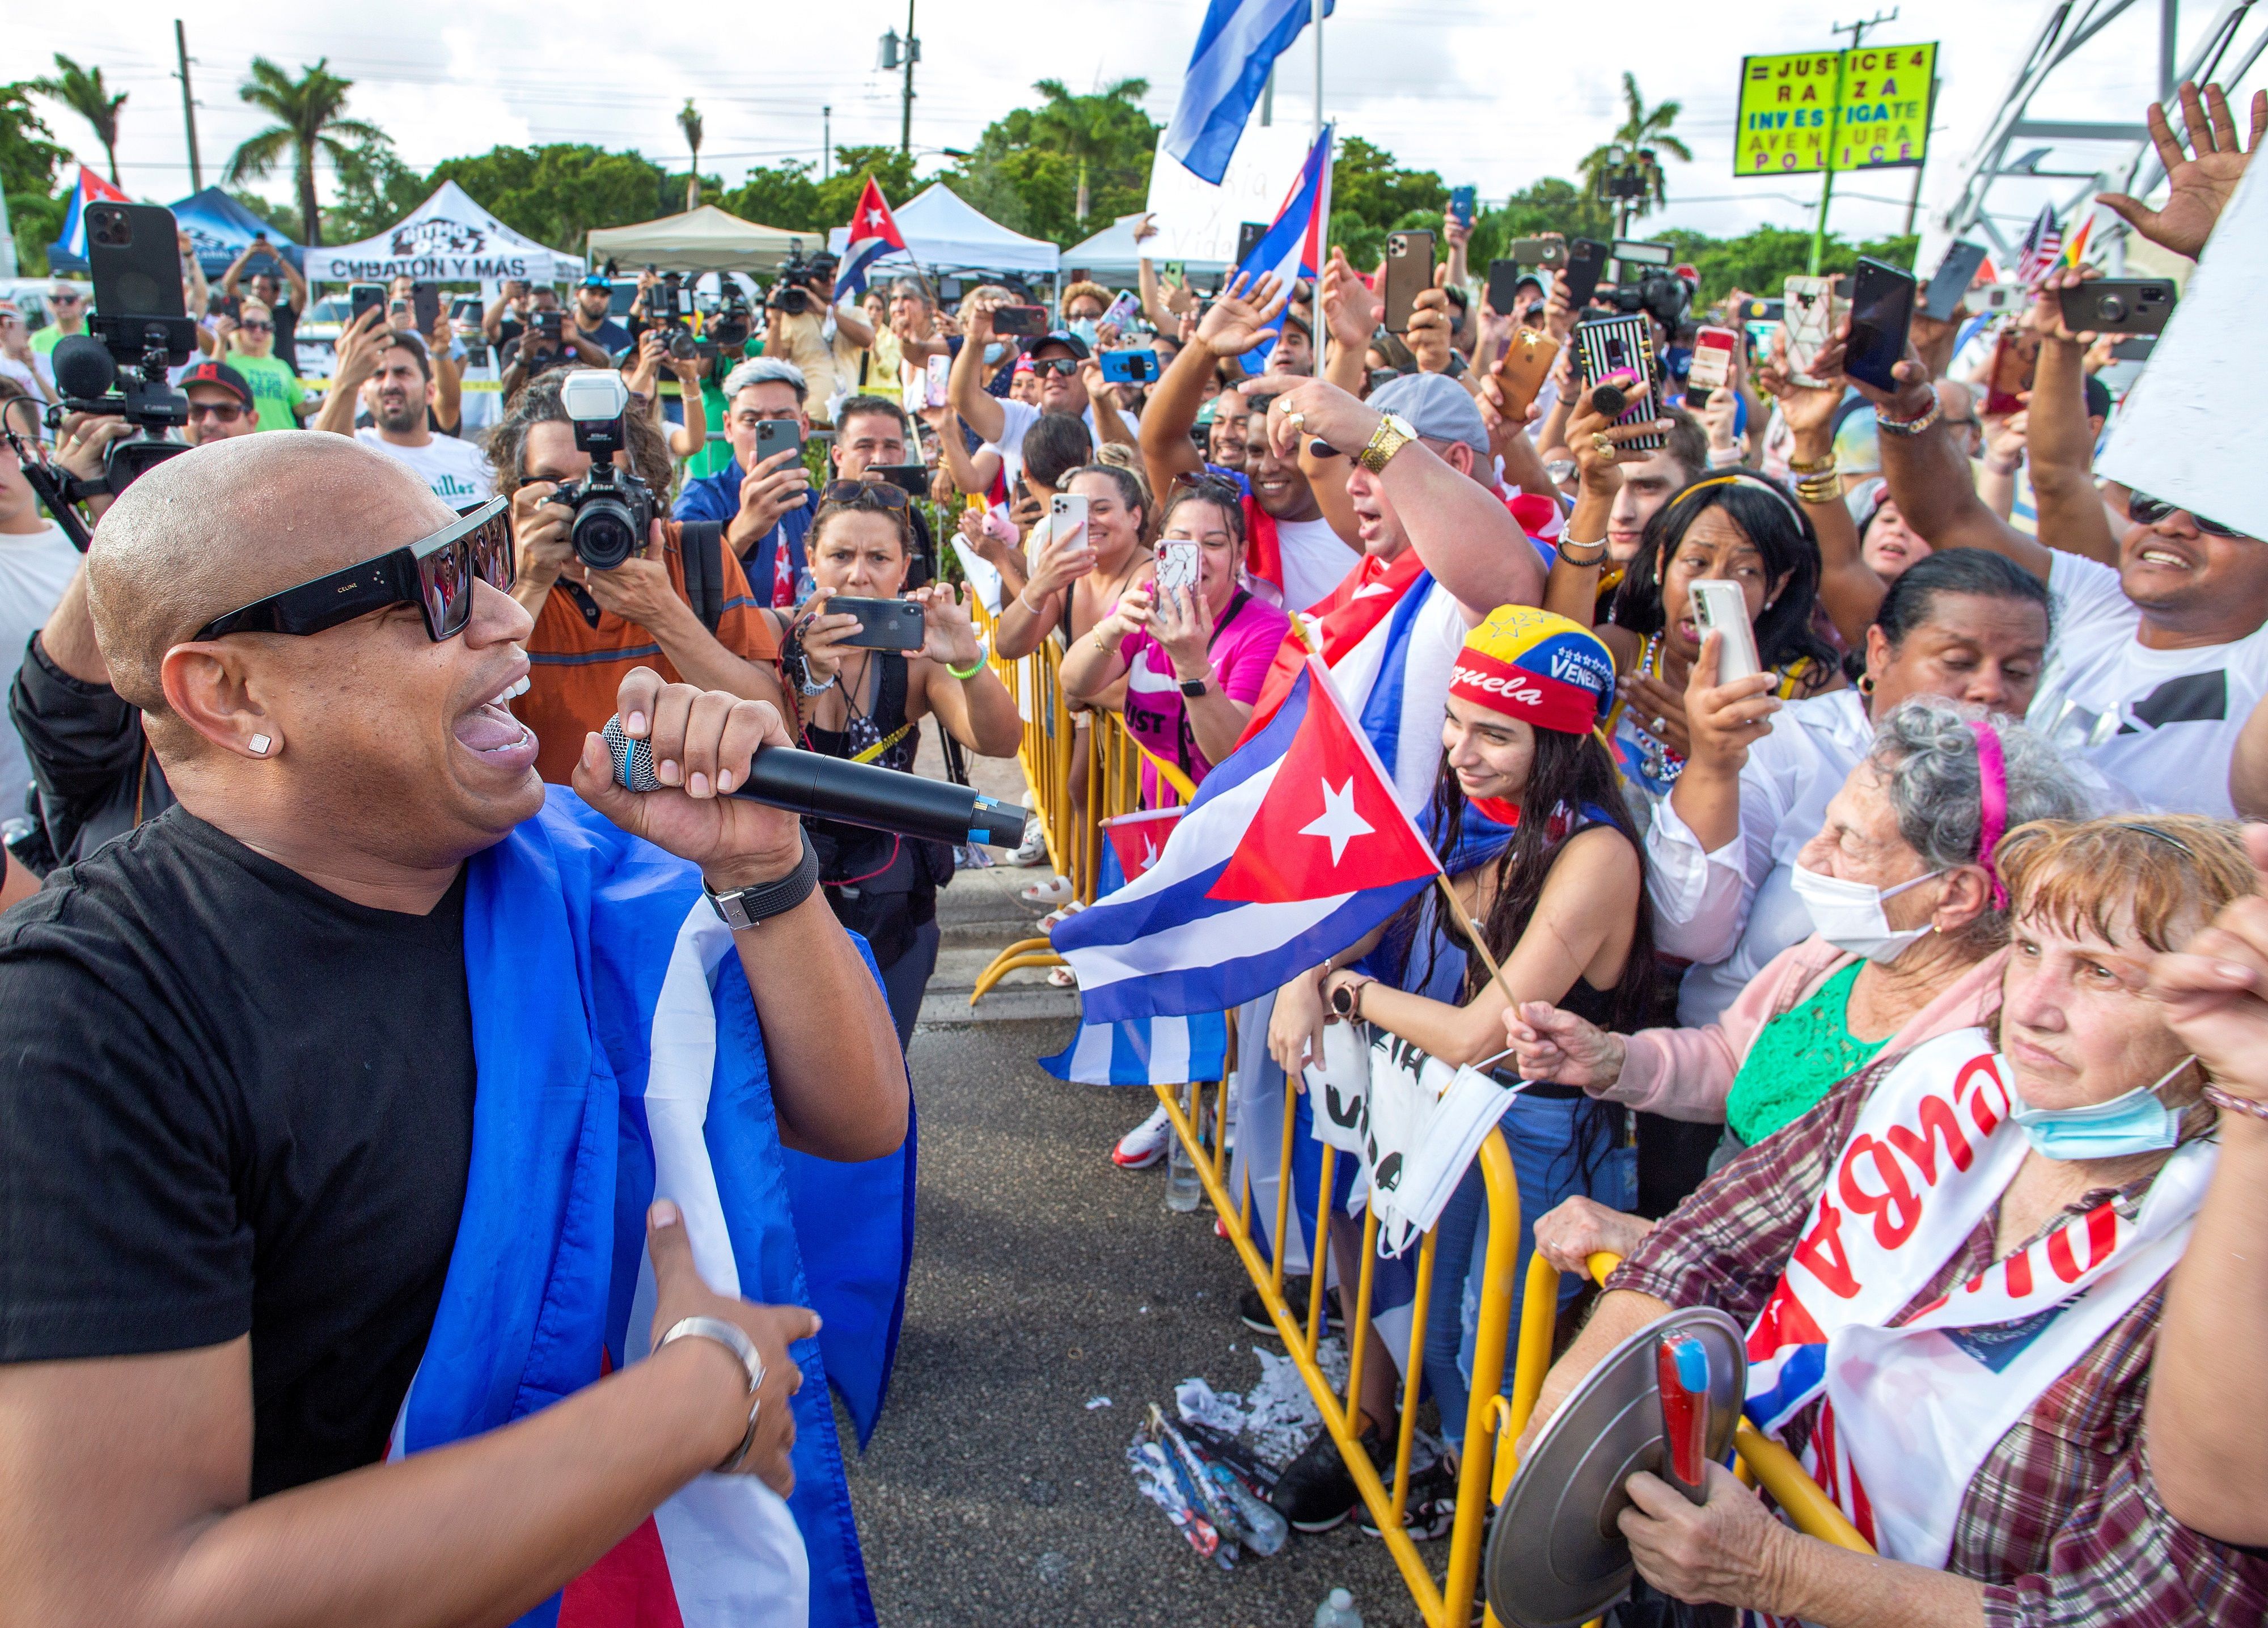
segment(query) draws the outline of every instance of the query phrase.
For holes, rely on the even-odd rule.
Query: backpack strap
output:
[[[716,521],[685,521],[681,526],[680,545],[688,600],[706,629],[713,635],[718,631],[724,608],[723,577],[721,556],[725,525]]]

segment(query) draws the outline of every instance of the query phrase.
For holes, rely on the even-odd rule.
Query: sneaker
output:
[[[1311,1533],[1330,1530],[1362,1506],[1361,1497],[1329,1433],[1322,1431],[1283,1471],[1269,1499],[1292,1529]],[[1390,1471],[1393,1454],[1374,1425],[1361,1435],[1359,1441],[1373,1467],[1383,1476]]]
[[[1241,1321],[1250,1330],[1272,1338],[1278,1334],[1256,1287],[1249,1287],[1239,1297],[1238,1308]],[[1296,1315],[1303,1315],[1311,1293],[1310,1279],[1307,1276],[1286,1276],[1283,1294]],[[1327,1292],[1324,1302],[1324,1332],[1340,1332],[1343,1322],[1336,1295]]]
[[[1021,843],[1012,853],[1009,862],[1017,866],[1029,867],[1044,863],[1048,858],[1043,827],[1035,815],[1028,820]]]
[[[1428,1467],[1412,1471],[1405,1502],[1404,1529],[1414,1541],[1430,1541],[1447,1536],[1454,1526],[1456,1506],[1456,1478],[1443,1458],[1436,1457]],[[1381,1536],[1381,1529],[1367,1506],[1362,1507],[1357,1520],[1360,1529],[1373,1537]]]
[[[1166,1107],[1160,1102],[1145,1120],[1125,1134],[1115,1146],[1110,1158],[1119,1168],[1130,1170],[1144,1169],[1158,1163],[1165,1157],[1173,1131]]]

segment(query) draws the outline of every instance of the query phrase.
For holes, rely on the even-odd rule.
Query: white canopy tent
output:
[[[688,211],[640,224],[591,230],[586,239],[589,262],[598,265],[611,258],[626,269],[652,263],[663,269],[693,273],[714,271],[770,272],[783,263],[799,245],[807,253],[819,248],[819,233],[797,233],[741,219],[711,203]]]
[[[1144,211],[1119,217],[1112,225],[1061,253],[1061,262],[1067,274],[1075,271],[1097,281],[1118,286],[1131,286],[1138,276],[1138,261],[1146,253],[1145,247],[1136,243],[1134,230],[1148,215]],[[1226,262],[1189,259],[1182,262],[1190,274],[1214,275],[1229,269]],[[1148,253],[1153,263],[1163,263],[1158,254]]]
[[[309,247],[305,251],[304,273],[312,281],[384,281],[399,275],[441,284],[521,278],[541,285],[582,276],[582,261],[530,240],[497,220],[453,181],[447,181],[397,225],[363,242],[340,247]]]
[[[940,182],[932,184],[893,212],[910,253],[932,275],[963,275],[973,272],[1057,273],[1062,257],[1055,244],[1024,237],[988,218]],[[906,257],[892,253],[875,262],[868,276],[913,269]],[[829,247],[839,255],[848,242],[848,227],[837,227],[829,233]]]

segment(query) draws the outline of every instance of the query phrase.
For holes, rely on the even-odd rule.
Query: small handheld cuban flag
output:
[[[1271,225],[1237,266],[1235,274],[1256,281],[1263,274],[1273,274],[1288,289],[1300,278],[1313,280],[1320,275],[1329,211],[1330,157],[1336,126],[1327,124],[1318,136]],[[1241,359],[1248,372],[1263,372],[1289,311],[1289,299],[1263,331],[1268,335]]]

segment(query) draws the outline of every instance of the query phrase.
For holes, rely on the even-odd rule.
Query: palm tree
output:
[[[1669,130],[1683,109],[1678,100],[1666,101],[1649,109],[1644,102],[1633,75],[1625,70],[1622,79],[1626,116],[1608,144],[1595,149],[1580,162],[1587,191],[1599,198],[1609,196],[1606,184],[1610,171],[1635,172],[1636,189],[1616,199],[1622,217],[1622,232],[1626,234],[1631,216],[1641,217],[1666,203],[1666,178],[1657,154],[1663,151],[1683,161],[1691,161],[1691,151]]]
[[[1123,79],[1092,95],[1075,95],[1058,79],[1043,79],[1033,87],[1049,99],[1035,114],[1035,122],[1051,136],[1067,156],[1077,158],[1079,166],[1075,209],[1075,217],[1082,223],[1089,213],[1089,163],[1113,151],[1112,129],[1123,123],[1129,113],[1139,114],[1138,101],[1149,88],[1145,79]]]
[[[321,243],[315,166],[319,152],[335,163],[352,151],[347,144],[384,142],[385,133],[368,122],[342,117],[350,81],[329,73],[326,56],[294,80],[269,58],[254,57],[250,79],[239,87],[240,99],[279,121],[238,146],[223,176],[228,186],[267,175],[287,153],[293,158],[295,184],[303,225],[303,241],[312,247]]]
[[[686,208],[689,211],[700,203],[700,186],[698,173],[698,154],[703,142],[703,123],[692,99],[688,97],[676,116],[677,122],[688,143],[691,154],[691,168],[688,176],[686,196]]]
[[[108,94],[100,67],[85,69],[65,55],[56,52],[55,59],[60,75],[34,81],[32,88],[66,106],[91,124],[107,154],[110,180],[116,186],[120,180],[116,156],[119,113],[129,93]]]

